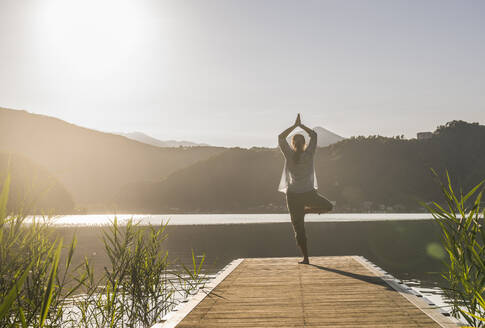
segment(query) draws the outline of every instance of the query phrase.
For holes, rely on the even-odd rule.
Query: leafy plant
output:
[[[125,226],[120,226],[115,217],[108,230],[103,233],[104,248],[109,259],[109,266],[105,267],[104,275],[98,280],[94,279],[93,272],[86,259],[84,271],[87,277],[85,285],[86,293],[76,299],[74,306],[77,310],[73,312],[73,317],[80,317],[81,326],[86,327],[94,326],[111,327],[150,327],[157,322],[179,302],[193,291],[198,289],[206,280],[201,271],[202,262],[198,264],[193,261],[194,269],[190,271],[187,267],[181,272],[171,269],[172,264],[168,260],[168,253],[162,249],[163,241],[168,237],[165,232],[166,224],[158,227],[148,226],[139,226],[129,219]],[[190,275],[185,274],[186,270],[193,273]]]
[[[119,226],[116,217],[103,235],[104,247],[109,260],[104,272],[99,274],[97,279],[92,266],[86,258],[78,267],[73,267],[72,262],[77,242],[74,236],[68,248],[63,248],[63,240],[55,238],[55,231],[46,218],[28,220],[21,210],[17,213],[7,213],[7,203],[11,177],[7,175],[0,193],[0,327],[149,327],[156,323],[182,299],[196,290],[206,281],[201,271],[203,260],[197,265],[193,252],[194,270],[184,267],[184,271],[174,269],[169,261],[167,252],[163,250],[163,243],[167,236],[164,224],[158,227],[137,225],[130,219],[125,226]]]
[[[33,327],[55,326],[63,322],[63,302],[76,291],[76,285],[66,290],[69,280],[69,270],[75,246],[74,238],[69,249],[64,269],[59,271],[60,267],[59,263],[63,244],[62,240],[58,240],[53,237],[51,228],[46,219],[28,221],[20,209],[17,213],[8,213],[7,208],[10,185],[10,174],[6,175],[0,195],[0,297],[0,327]]]
[[[452,186],[452,182],[447,171],[445,184],[440,181],[441,189],[445,197],[446,205],[441,205],[436,202],[429,204],[423,204],[433,216],[441,228],[443,245],[448,255],[448,259],[445,263],[448,270],[442,276],[448,281],[449,285],[444,294],[452,301],[452,314],[456,317],[462,316],[471,327],[485,327],[485,231],[483,225],[483,217],[485,213],[480,206],[482,198],[484,181],[478,184],[467,193],[457,195]],[[437,173],[433,170],[434,175],[438,177]]]
[[[178,282],[181,289],[184,293],[183,297],[187,298],[200,288],[204,287],[206,279],[201,273],[202,266],[205,260],[205,255],[203,255],[198,265],[196,259],[193,249],[192,251],[192,268],[183,265],[184,270],[185,274],[183,276],[179,276],[179,280]]]

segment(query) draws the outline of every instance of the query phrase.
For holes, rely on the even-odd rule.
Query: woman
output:
[[[279,136],[279,146],[285,158],[285,164],[281,180],[279,187],[279,191],[286,193],[287,204],[295,234],[295,238],[303,256],[303,261],[299,262],[301,264],[309,264],[307,245],[304,224],[304,217],[306,213],[325,213],[331,211],[333,206],[326,198],[317,193],[317,182],[314,167],[314,158],[317,142],[317,134],[311,129],[301,123],[300,114],[298,114],[295,124],[284,131]],[[305,145],[305,139],[303,135],[299,134],[295,134],[292,138],[292,145],[291,148],[286,139],[291,131],[297,127],[300,127],[309,134],[310,140],[308,146]]]

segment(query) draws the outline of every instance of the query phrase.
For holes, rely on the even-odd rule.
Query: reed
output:
[[[485,212],[480,206],[484,189],[484,181],[478,184],[465,194],[461,192],[457,195],[452,186],[452,182],[447,171],[445,184],[438,179],[446,202],[442,205],[437,202],[429,204],[423,204],[433,216],[436,221],[440,226],[443,246],[448,256],[445,262],[447,270],[442,275],[448,282],[445,294],[451,303],[453,315],[457,318],[461,315],[471,327],[485,327],[485,230],[483,226],[483,219]],[[437,173],[433,171],[434,175],[438,177]]]
[[[21,213],[8,213],[7,206],[10,178],[7,174],[0,196],[0,327],[149,327],[158,321],[183,299],[203,286],[206,280],[201,270],[204,258],[197,264],[193,253],[193,268],[181,267],[169,262],[167,251],[164,251],[163,244],[167,237],[166,225],[155,226],[139,226],[130,219],[125,226],[120,226],[116,218],[111,223],[108,230],[103,233],[104,250],[108,256],[109,261],[102,272],[95,274],[93,267],[85,257],[83,263],[76,266],[72,263],[77,243],[75,236],[66,247],[61,239],[55,238],[55,231],[48,218],[39,218],[26,222],[26,216]]]

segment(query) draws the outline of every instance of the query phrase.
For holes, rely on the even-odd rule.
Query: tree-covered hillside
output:
[[[74,208],[74,203],[71,196],[64,186],[49,172],[44,168],[21,156],[0,153],[0,188],[2,188],[8,174],[10,177],[10,191],[7,206],[8,210],[20,210],[27,213],[46,214],[55,214],[72,212]]]
[[[485,178],[485,126],[458,121],[453,121],[437,128],[432,138],[423,140],[375,136],[350,138],[328,147],[318,149],[316,157],[316,169],[320,192],[337,203],[336,211],[421,211],[419,202],[440,199],[439,189],[430,171],[432,167],[442,174],[447,168],[457,183],[465,189]],[[119,209],[128,211],[163,212],[281,212],[286,211],[283,193],[276,192],[283,165],[283,158],[279,150],[255,148],[249,150],[234,148],[180,170],[159,182],[147,182],[125,185],[120,191],[116,200]]]
[[[115,209],[112,200],[121,187],[131,182],[142,181],[156,181],[182,168],[221,152],[224,148],[212,147],[196,147],[162,148],[141,143],[122,136],[81,127],[52,117],[34,114],[23,111],[0,108],[0,152],[18,154],[45,168],[62,183],[72,196],[76,206],[93,211],[105,210],[110,211]]]

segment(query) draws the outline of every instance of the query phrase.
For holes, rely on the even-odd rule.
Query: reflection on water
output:
[[[439,226],[432,220],[417,220],[366,221],[312,222],[306,222],[310,256],[362,255],[397,278],[427,291],[437,292],[439,287],[445,285],[439,273],[445,268],[442,263],[445,253],[441,247]],[[291,223],[263,223],[261,219],[258,224],[215,224],[181,225],[174,224],[167,226],[168,238],[165,242],[170,259],[179,263],[191,264],[191,249],[198,255],[206,254],[206,273],[213,274],[236,258],[299,256],[294,239]],[[89,258],[99,273],[107,263],[100,237],[101,231],[107,227],[100,226],[75,226],[57,226],[59,233],[68,237],[75,231],[78,239],[76,261],[81,261],[85,255]],[[287,216],[281,215],[287,220]]]
[[[401,279],[417,279],[434,283],[441,283],[438,272],[443,269],[441,261],[444,253],[440,245],[439,226],[431,220],[416,220],[412,221],[331,222],[310,222],[306,223],[310,254],[312,256],[349,255],[362,255]],[[295,244],[291,223],[280,223],[253,224],[169,225],[166,229],[169,235],[166,246],[172,259],[178,258],[182,263],[189,259],[192,248],[198,254],[206,253],[209,272],[215,272],[234,259],[248,257],[282,257],[299,255]],[[95,261],[105,262],[102,258],[102,242],[99,234],[106,227],[92,226],[61,226],[56,229],[63,234],[76,233],[78,240],[78,255],[91,257]]]

